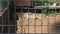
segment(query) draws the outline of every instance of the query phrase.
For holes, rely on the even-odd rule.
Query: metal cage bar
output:
[[[5,1],[3,0],[1,0],[2,1],[2,3],[0,2],[1,4],[0,4],[1,11],[0,11],[0,19],[1,21],[0,21],[0,32],[1,34],[60,34],[60,3],[59,3],[59,0],[9,0],[9,3],[8,3],[8,0]],[[7,2],[6,2],[7,1]],[[6,4],[5,3],[6,3]],[[4,5],[4,6],[3,6]],[[5,6],[6,5],[6,6]]]

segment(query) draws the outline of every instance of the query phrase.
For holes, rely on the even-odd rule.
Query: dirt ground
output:
[[[19,16],[19,20],[17,20],[17,27],[18,27],[17,33],[32,33],[33,34],[33,33],[43,33],[44,34],[45,33],[45,34],[48,34],[49,33],[49,34],[53,34],[54,32],[57,33],[60,32],[60,30],[58,26],[56,26],[56,25],[60,24],[60,15],[53,15],[52,13],[51,15],[47,15],[47,16],[44,15],[43,14],[35,14],[35,13],[23,13],[23,15],[20,12],[17,12],[17,14]],[[57,24],[55,25],[55,24]],[[28,14],[29,14],[29,15]],[[58,27],[58,28],[57,28]],[[59,30],[58,29],[59,29]]]

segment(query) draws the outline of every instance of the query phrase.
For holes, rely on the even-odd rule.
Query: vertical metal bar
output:
[[[2,27],[2,29],[1,33],[3,34],[4,26],[3,27],[4,20],[2,15],[2,25],[0,27]],[[0,1],[4,2],[2,0]],[[2,7],[2,9],[3,9],[3,8]]]
[[[28,34],[29,34],[29,26],[30,28],[29,21],[29,0],[26,1],[28,1],[27,5],[28,3]]]
[[[21,21],[22,19],[21,26],[21,34],[25,34],[23,32],[23,25],[24,27],[23,22],[23,15],[22,17],[23,11],[23,6],[21,6]],[[21,5],[23,5],[22,1],[23,1],[25,0],[21,0]]]
[[[16,21],[17,23],[16,16],[16,8],[15,4],[16,6],[15,1],[17,0],[14,0],[14,15],[15,21],[14,19],[15,23],[14,25],[15,29],[15,33],[16,33],[16,29],[17,27],[16,28],[17,24]]]
[[[54,12],[55,11],[55,15],[54,15],[54,26],[56,21],[56,11],[57,9],[55,8]],[[59,34],[56,31],[55,27],[54,27],[54,34]],[[57,0],[55,0],[55,4]],[[56,6],[55,6],[56,7]]]
[[[54,9],[55,13],[54,13],[54,25],[55,25],[55,22],[56,22],[56,8],[55,8],[55,10]],[[54,34],[57,34],[56,29],[55,29],[55,26],[54,26]],[[56,3],[56,0],[55,0],[55,3]],[[55,7],[56,7],[56,6]]]
[[[40,34],[42,34],[42,19],[43,15],[41,15],[41,21],[40,19],[41,22],[41,26],[40,24],[41,29]],[[43,10],[41,10],[41,14],[43,14]],[[42,3],[43,3],[43,0],[42,1]],[[42,4],[42,5],[43,5],[43,4]]]
[[[8,10],[8,34],[10,33],[10,25],[9,27],[10,23],[10,18],[9,7],[9,3],[7,4]]]
[[[34,26],[35,30],[35,34],[37,34],[36,31],[36,25],[37,27],[36,22],[36,7],[35,10],[35,18],[34,22],[35,20]],[[36,6],[36,0],[35,1],[35,8]]]
[[[43,33],[42,28],[43,24],[42,26],[43,21],[42,23],[43,19],[42,20],[44,10],[42,8],[42,12],[41,21],[41,34],[43,34],[42,31]],[[45,0],[42,0],[42,7],[43,5],[43,1]]]
[[[20,20],[22,20],[21,25],[21,34],[23,34],[23,17],[21,16],[22,19]],[[22,11],[23,11],[21,6],[21,13],[22,15]],[[21,4],[22,4],[22,3],[21,2]]]
[[[4,27],[3,24],[4,20],[2,15],[2,25],[0,27],[2,27],[2,32],[1,33],[3,34]]]
[[[0,11],[1,13],[3,9],[2,0],[0,0]]]
[[[49,20],[50,10],[49,6],[50,8],[49,4],[50,6],[50,2],[49,1],[51,0],[48,0],[48,7],[47,5],[48,9],[47,7],[48,12],[47,10],[48,14],[47,13],[48,17],[48,22],[47,26],[48,30],[48,34],[50,34],[49,31],[49,25],[50,27],[49,23],[50,21]]]
[[[50,10],[49,6],[50,8],[49,4],[50,6],[50,2],[49,1],[51,0],[48,0],[48,6],[47,11],[48,9],[47,13],[48,11],[48,25],[47,26],[48,30],[48,34],[50,34],[49,31],[49,25],[50,27],[49,23],[50,21],[49,20]]]
[[[8,10],[8,34],[10,34],[10,10],[9,12],[10,7]],[[8,4],[7,6],[9,7]]]

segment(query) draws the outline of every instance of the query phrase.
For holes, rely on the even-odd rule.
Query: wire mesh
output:
[[[57,15],[56,14],[58,12],[59,9],[58,8],[56,8],[58,6],[50,5],[51,2],[50,2],[51,0],[38,0],[41,1],[41,5],[38,6],[37,4],[37,0],[32,0],[32,1],[35,1],[33,2],[34,4],[32,8],[29,7],[29,2],[30,2],[30,0],[25,0],[25,1],[28,1],[28,3],[26,2],[27,5],[27,7],[24,7],[25,5],[23,5],[23,3],[21,2],[22,7],[21,7],[21,12],[23,14],[21,19],[23,20],[20,22],[19,23],[23,23],[21,25],[16,25],[19,26],[21,28],[21,32],[19,32],[19,34],[59,34],[59,32],[57,33],[55,28],[56,28],[56,25],[53,25],[60,21],[55,20],[59,17],[56,17]],[[57,3],[56,1],[58,0],[56,0],[54,3]],[[50,13],[52,12],[53,14]],[[46,4],[44,2],[46,2]],[[53,6],[52,8],[51,6]],[[37,10],[39,10],[38,12]],[[54,11],[53,13],[52,11]],[[41,13],[39,13],[40,11]],[[40,16],[39,14],[41,14]],[[39,16],[39,18],[37,16]],[[43,18],[43,16],[45,17]],[[21,0],[24,1],[24,0]],[[19,30],[19,27],[18,30]],[[42,7],[42,9],[41,8]],[[25,11],[27,11],[25,12]],[[25,14],[25,13],[27,13]],[[28,15],[26,16],[26,15]],[[51,16],[51,15],[53,15]],[[42,18],[40,19],[40,18]],[[50,19],[52,19],[50,20]],[[41,21],[39,22],[39,21]],[[48,2],[47,2],[48,1]],[[41,7],[40,6],[41,6]],[[43,7],[42,6],[43,6]],[[51,7],[51,8],[50,7]],[[55,8],[54,8],[55,7]],[[20,10],[20,9],[19,9]],[[38,14],[37,14],[38,13]],[[24,17],[25,16],[25,17]],[[52,21],[51,20],[52,20]],[[57,22],[56,21],[57,21]],[[18,22],[17,22],[18,23]],[[20,26],[21,26],[21,27]]]
[[[59,3],[59,0],[9,0],[9,3],[7,3],[8,1],[6,2],[6,4],[5,4],[6,6],[3,7],[3,5],[1,4],[1,7],[0,7],[2,9],[2,11],[0,11],[1,14],[0,14],[0,19],[1,21],[0,21],[0,34],[60,34],[60,3]],[[3,4],[5,3],[3,0],[1,1],[4,2]],[[2,7],[3,7],[3,8]],[[17,20],[18,19],[18,20]]]

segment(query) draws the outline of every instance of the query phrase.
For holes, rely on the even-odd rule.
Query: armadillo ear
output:
[[[16,16],[16,20],[19,20],[18,16]]]

